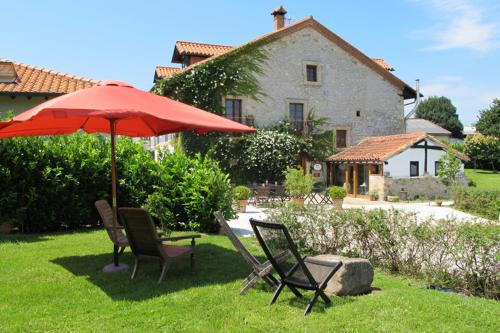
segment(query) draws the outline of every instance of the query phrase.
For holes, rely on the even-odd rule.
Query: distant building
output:
[[[447,152],[451,152],[462,161],[469,161],[468,157],[444,144],[433,136],[423,132],[396,135],[368,137],[356,145],[328,158],[327,163],[328,185],[344,186],[351,197],[367,197],[370,191],[378,192],[380,198],[389,195],[395,195],[409,198],[418,197],[431,197],[446,194],[447,189],[437,178],[437,173],[440,157]],[[461,167],[463,174],[463,162]]]
[[[13,111],[15,115],[46,101],[54,97],[73,92],[77,90],[91,87],[99,83],[97,81],[76,76],[26,64],[22,64],[4,59],[0,59],[0,117],[4,118],[8,111]]]
[[[477,133],[476,127],[474,126],[464,126],[463,132],[462,132],[465,137],[469,135],[473,135]]]
[[[406,133],[424,132],[429,134],[440,140],[449,140],[451,136],[451,132],[440,126],[428,120],[424,119],[410,118],[406,120]]]

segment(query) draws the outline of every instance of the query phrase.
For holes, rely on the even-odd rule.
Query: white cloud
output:
[[[423,3],[428,5],[435,10],[440,22],[438,24],[417,33],[428,37],[433,40],[433,44],[428,48],[432,50],[445,50],[459,48],[465,48],[477,51],[484,52],[500,47],[499,27],[497,22],[489,22],[484,15],[485,9],[481,7],[478,1],[471,2],[468,0],[423,0],[418,2]]]

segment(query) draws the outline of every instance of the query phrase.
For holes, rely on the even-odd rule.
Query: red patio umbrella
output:
[[[251,132],[255,129],[171,99],[136,89],[126,83],[118,81],[104,81],[91,88],[81,90],[52,99],[16,116],[10,122],[0,122],[0,138],[24,136],[38,136],[70,134],[80,129],[90,133],[107,133],[111,134],[113,224],[116,232],[117,220],[116,183],[115,135],[122,135],[132,137],[149,137],[184,131],[196,131],[199,135],[210,131],[233,132]],[[115,250],[114,263],[118,266],[118,256]]]

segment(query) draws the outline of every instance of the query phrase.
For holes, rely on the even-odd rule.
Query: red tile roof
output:
[[[183,71],[183,69],[178,67],[158,66],[157,65],[155,72],[155,78],[168,78],[173,76]]]
[[[394,71],[394,69],[390,64],[386,63],[384,59],[378,58],[371,58],[373,61],[385,69],[385,70],[390,71]]]
[[[391,157],[398,154],[418,142],[424,139],[427,139],[435,144],[452,153],[462,160],[468,161],[470,159],[467,156],[457,151],[446,145],[437,139],[423,132],[384,136],[368,137],[366,138],[356,145],[326,159],[326,161],[333,162],[381,162],[385,161]]]
[[[196,55],[209,57],[223,54],[229,51],[235,47],[231,46],[211,44],[199,43],[183,41],[177,41],[175,45],[180,55]]]
[[[17,63],[4,59],[0,59],[0,63],[12,63],[18,79],[15,82],[7,83],[0,82],[0,94],[6,94],[10,95],[21,94],[46,95],[59,95],[73,92],[77,90],[91,87],[97,84],[98,81],[72,75],[30,65]]]

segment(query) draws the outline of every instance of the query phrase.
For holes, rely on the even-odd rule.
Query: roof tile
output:
[[[4,59],[0,59],[0,62],[5,62],[12,63],[15,69],[18,78],[16,82],[8,83],[0,83],[0,94],[32,93],[33,94],[54,94],[56,95],[70,93],[80,89],[89,88],[97,84],[98,81],[93,80],[51,70],[45,68],[37,67],[30,65],[17,63]]]

